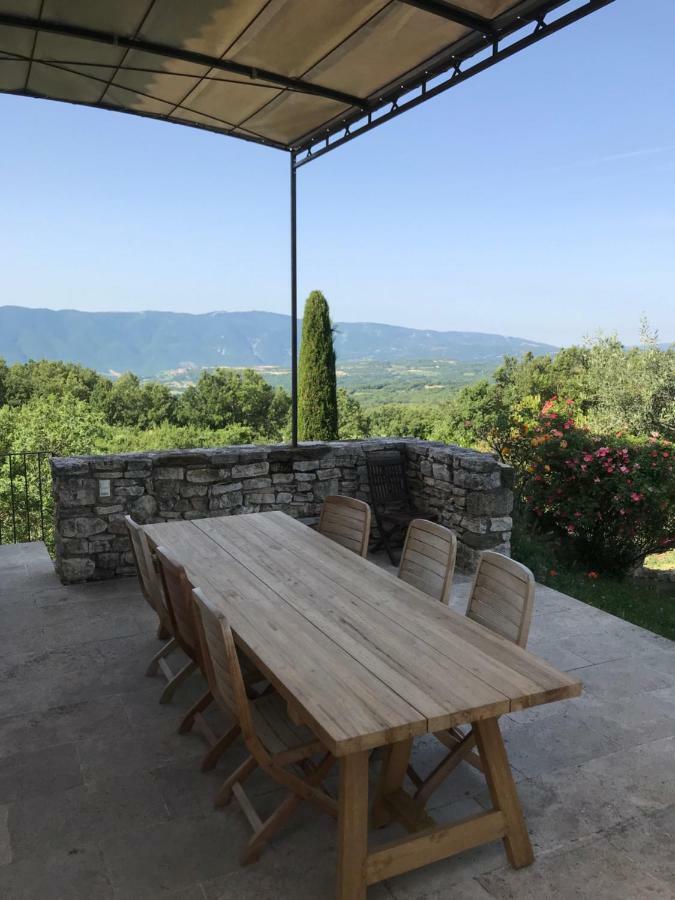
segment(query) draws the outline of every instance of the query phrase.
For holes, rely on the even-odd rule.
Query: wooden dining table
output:
[[[185,567],[190,579],[225,613],[239,646],[286,700],[291,714],[310,727],[339,762],[337,900],[365,900],[369,885],[488,842],[503,840],[507,856],[514,868],[532,863],[533,852],[497,720],[504,714],[579,695],[582,683],[353,553],[280,511],[179,521],[143,526],[152,545],[166,547]],[[493,808],[451,824],[437,825],[403,788],[414,737],[461,725],[473,727]],[[395,820],[405,825],[407,835],[369,848],[369,830]],[[384,747],[384,759],[371,809],[369,794],[369,760],[372,749]]]

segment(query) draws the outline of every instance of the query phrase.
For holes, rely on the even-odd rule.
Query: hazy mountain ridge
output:
[[[185,366],[288,366],[290,362],[289,338],[291,317],[282,314],[256,311],[197,314],[166,312],[91,312],[24,308],[19,306],[0,306],[0,355],[9,363],[45,358],[79,363],[105,373],[131,370],[144,377]],[[382,361],[421,359],[447,359],[498,363],[505,354],[519,355],[528,351],[539,354],[555,351],[556,347],[515,337],[472,332],[422,330],[374,323],[336,323],[335,345],[339,362],[372,359]]]

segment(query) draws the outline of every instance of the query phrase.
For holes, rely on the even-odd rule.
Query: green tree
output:
[[[196,385],[187,388],[179,400],[176,416],[179,424],[211,429],[220,429],[237,426],[249,429],[257,435],[272,440],[279,439],[287,421],[291,398],[281,389],[275,389],[258,373],[250,368],[242,371],[220,368],[210,371],[203,371]]]
[[[338,418],[335,357],[333,333],[328,304],[321,291],[312,291],[305,304],[299,362],[298,395],[298,432],[300,440],[318,440],[329,441],[338,437]]]
[[[366,413],[357,399],[343,388],[339,388],[337,392],[339,435],[339,440],[357,440],[370,436],[370,418]]]

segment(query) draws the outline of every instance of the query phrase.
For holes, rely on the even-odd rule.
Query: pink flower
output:
[[[584,462],[588,463],[593,461],[593,455],[588,453],[584,453],[583,458]]]
[[[619,467],[619,471],[624,474],[629,474],[630,470],[627,466],[623,465]]]
[[[642,495],[640,493],[636,492],[632,492],[630,496],[631,498],[634,502],[638,502],[642,499]]]
[[[597,579],[599,574],[595,571],[589,571],[586,576],[590,579]]]
[[[608,447],[600,447],[596,452],[596,456],[600,457],[604,457],[608,455],[610,451]]]

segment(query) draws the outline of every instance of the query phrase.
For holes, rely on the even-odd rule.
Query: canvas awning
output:
[[[0,0],[0,92],[63,101],[124,112],[207,130],[290,152],[291,220],[291,348],[293,444],[297,442],[297,318],[296,169],[613,2],[609,0],[341,0],[39,0]]]
[[[0,91],[71,102],[147,116],[206,129],[284,149],[299,149],[340,130],[449,71],[458,79],[468,62],[482,51],[490,57],[499,51],[499,44],[532,24],[537,32],[547,27],[545,18],[559,8],[574,6],[585,14],[611,0],[581,3],[499,0],[259,0],[117,0],[113,3],[93,0],[0,0]]]

